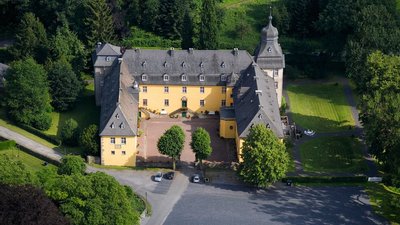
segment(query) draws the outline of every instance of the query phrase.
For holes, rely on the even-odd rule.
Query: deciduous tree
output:
[[[240,165],[240,169],[239,173],[244,181],[261,187],[267,186],[283,178],[287,170],[289,162],[289,157],[287,152],[286,152],[284,144],[280,142],[273,132],[264,125],[259,124],[252,127],[242,147],[242,157],[243,161]]]
[[[5,89],[6,93],[5,102],[9,113],[13,119],[17,122],[32,126],[41,130],[47,130],[51,125],[51,113],[52,109],[50,103],[50,98],[46,72],[43,67],[35,62],[31,57],[30,58],[12,63],[6,75],[6,80]]]
[[[173,168],[175,171],[176,166],[175,165],[175,161],[179,159],[184,146],[185,136],[184,132],[180,126],[174,125],[163,134],[159,139],[157,143],[158,151],[162,154],[167,155],[172,158],[173,164]]]
[[[84,129],[81,134],[79,138],[80,145],[85,149],[85,152],[86,154],[97,155],[99,154],[99,144],[98,129],[97,125],[93,124]]]
[[[70,155],[65,155],[67,156],[63,156],[61,160],[61,164],[58,169],[58,173],[61,174],[69,175],[76,174],[84,174],[86,169],[86,165],[82,157],[78,156]]]
[[[9,156],[4,154],[0,154],[0,183],[14,185],[18,185],[31,184],[35,183],[35,177],[30,173],[22,162],[17,159],[9,157]]]
[[[194,153],[195,153],[196,159],[199,160],[201,166],[202,164],[202,160],[207,158],[212,153],[211,140],[208,132],[203,128],[197,128],[193,134],[192,135],[192,140],[190,144]]]
[[[61,129],[60,135],[63,142],[65,144],[72,146],[76,146],[78,143],[78,139],[79,133],[78,124],[74,119],[70,118],[71,119],[66,120],[62,126]]]

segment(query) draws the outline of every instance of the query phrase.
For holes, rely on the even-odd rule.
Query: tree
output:
[[[69,175],[76,174],[84,174],[86,170],[86,165],[82,157],[78,156],[70,155],[65,155],[61,160],[61,164],[58,169],[58,173],[61,174]]]
[[[200,36],[199,45],[200,49],[217,49],[219,44],[218,39],[218,28],[219,24],[217,15],[217,5],[216,0],[203,0],[201,16]]]
[[[31,13],[26,13],[22,18],[16,34],[15,42],[10,51],[13,55],[15,59],[23,59],[29,57],[35,58],[38,62],[42,63],[46,60],[47,54],[48,44],[46,31],[43,25],[35,15]]]
[[[174,125],[163,134],[159,139],[157,143],[158,151],[162,154],[167,155],[172,158],[173,164],[173,170],[175,170],[176,169],[175,162],[179,159],[184,146],[185,139],[185,135],[184,132],[180,126]]]
[[[156,31],[157,24],[158,18],[158,13],[160,4],[159,0],[144,0],[144,3],[141,4],[142,18],[139,22],[144,29],[148,31]]]
[[[12,186],[0,183],[0,220],[2,225],[15,225],[19,224],[42,225],[66,225],[71,223],[63,216],[57,207],[46,195],[41,189],[31,186]]]
[[[88,46],[94,46],[98,41],[103,42],[110,42],[114,41],[115,37],[115,32],[113,23],[113,19],[111,14],[111,10],[108,6],[106,0],[89,0],[86,6],[87,14],[85,18],[85,24],[87,29],[87,33],[86,37]]]
[[[0,183],[4,184],[17,185],[31,184],[35,183],[35,177],[30,173],[22,162],[13,158],[11,158],[7,155],[3,154],[0,154]]]
[[[104,173],[96,172],[84,176],[80,174],[64,175],[59,176],[55,180],[51,180],[44,184],[44,188],[49,197],[56,202],[60,206],[60,210],[71,219],[72,223],[78,225],[124,225],[139,224],[139,214],[142,212],[137,212],[132,206],[124,187],[117,182],[114,178]]]
[[[190,14],[188,10],[185,13],[183,20],[183,26],[181,32],[182,41],[181,42],[181,47],[182,49],[186,49],[193,48],[194,46],[193,37],[194,33],[193,26],[193,22]]]
[[[378,51],[368,55],[366,75],[370,78],[366,85],[368,92],[364,92],[361,99],[361,111],[360,118],[363,124],[366,135],[366,141],[372,153],[382,164],[385,171],[398,175],[400,175],[400,112],[400,67],[400,56],[390,56]]]
[[[157,26],[158,33],[162,34],[161,35],[170,39],[179,39],[180,37],[180,32],[182,27],[183,13],[183,12],[179,9],[185,5],[182,5],[180,0],[160,0],[160,2]]]
[[[69,29],[67,25],[65,25],[62,27],[57,29],[56,34],[51,38],[51,42],[50,47],[52,58],[55,61],[62,59],[64,59],[71,64],[73,68],[75,73],[78,74],[83,70],[86,64],[87,60],[86,61],[87,56],[84,45],[78,38],[76,34]]]
[[[65,111],[73,107],[77,100],[79,94],[83,88],[82,84],[72,69],[71,65],[65,60],[61,59],[59,61],[52,63],[49,69],[48,78],[50,88],[50,92],[52,97],[52,101],[51,103],[55,110],[60,111]]]
[[[204,128],[197,128],[193,134],[192,136],[192,140],[190,144],[196,157],[196,159],[200,161],[200,165],[202,165],[202,160],[207,158],[211,153],[212,152],[211,141],[209,134]]]
[[[71,119],[66,120],[61,128],[61,130],[60,135],[63,142],[64,143],[71,146],[76,146],[78,141],[78,137],[79,133],[78,124],[74,119],[70,118]]]
[[[12,63],[6,74],[5,93],[6,91],[5,101],[9,114],[16,122],[32,126],[41,130],[47,130],[51,125],[51,113],[52,109],[50,103],[50,96],[48,90],[48,85],[46,79],[46,72],[41,65],[38,64],[31,58],[30,58]]]
[[[93,124],[91,125],[90,125],[83,130],[79,138],[80,145],[85,149],[85,153],[87,154],[98,155],[99,151],[99,144],[98,129],[97,125]]]
[[[243,161],[240,165],[240,169],[239,173],[244,181],[261,187],[265,187],[283,178],[287,170],[289,162],[289,157],[284,146],[273,133],[273,132],[264,125],[259,124],[250,128],[250,132],[246,139],[242,148],[242,157]]]

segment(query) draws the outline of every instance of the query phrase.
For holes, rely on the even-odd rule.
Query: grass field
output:
[[[313,172],[352,173],[360,173],[365,172],[368,168],[362,154],[362,148],[361,144],[357,139],[350,137],[324,137],[312,140],[301,145],[300,150],[302,164],[305,171]]]
[[[293,85],[288,86],[287,91],[290,101],[289,107],[292,113],[294,122],[298,125],[305,129],[311,129],[320,132],[331,132],[349,129],[349,125],[354,127],[355,123],[351,113],[351,109],[346,100],[344,94],[343,86],[331,84],[310,84],[308,85],[301,85],[297,86]]]
[[[44,160],[35,157],[19,149],[15,146],[15,142],[14,141],[13,146],[9,146],[10,142],[6,141],[3,142],[0,142],[1,147],[2,146],[8,146],[10,147],[5,149],[1,148],[0,149],[0,154],[8,155],[11,158],[22,162],[30,172],[35,172],[39,170],[44,167],[43,164]],[[47,166],[56,168],[56,166],[52,165],[53,164],[48,164]]]
[[[375,213],[386,218],[391,224],[396,225],[400,225],[400,194],[389,190],[389,188],[382,184],[368,184],[366,188],[368,195],[369,195],[371,204],[374,209]]]

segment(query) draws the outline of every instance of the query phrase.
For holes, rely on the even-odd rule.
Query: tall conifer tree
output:
[[[94,46],[97,41],[104,42],[112,42],[115,37],[115,33],[112,15],[111,10],[107,4],[105,0],[90,0],[86,6],[86,11],[85,24],[87,28],[87,33],[86,37],[88,46]]]
[[[200,49],[217,49],[218,47],[218,24],[217,11],[216,9],[217,5],[216,0],[203,0],[201,18],[200,37],[200,41],[199,45]]]

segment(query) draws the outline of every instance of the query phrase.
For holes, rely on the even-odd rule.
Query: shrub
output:
[[[77,145],[78,134],[79,132],[78,127],[78,123],[72,118],[65,121],[61,128],[60,135],[62,142],[68,145],[73,146]]]
[[[87,154],[98,155],[99,153],[99,144],[98,129],[97,125],[92,124],[85,128],[81,134],[79,140],[81,147],[83,147],[85,149],[85,153]]]
[[[61,164],[59,168],[58,169],[58,173],[61,174],[69,175],[76,174],[84,174],[86,169],[86,165],[84,162],[83,158],[79,157],[81,156],[66,155],[68,156],[64,156],[61,160]]]

